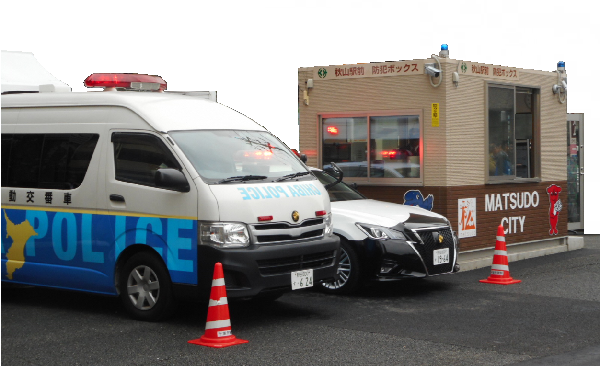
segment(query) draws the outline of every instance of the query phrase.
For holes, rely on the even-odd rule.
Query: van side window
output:
[[[68,189],[80,187],[86,173],[99,137],[97,134],[13,134],[9,152],[5,157],[4,134],[2,138],[2,176],[2,186],[26,188]]]
[[[115,179],[121,181],[155,187],[155,174],[158,169],[169,168],[181,170],[181,167],[170,151],[158,137],[149,134],[133,133],[113,133],[112,140],[114,149],[115,167]]]
[[[1,137],[1,183],[2,187],[7,186],[8,178],[9,164],[10,156],[10,152],[12,144],[12,140],[13,136],[12,134],[2,134]]]

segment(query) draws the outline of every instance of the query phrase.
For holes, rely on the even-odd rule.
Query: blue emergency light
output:
[[[447,51],[448,49],[448,45],[446,44],[442,44],[441,46],[441,50],[443,51]]]

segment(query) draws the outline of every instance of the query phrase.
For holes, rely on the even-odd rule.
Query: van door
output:
[[[111,130],[107,158],[105,201],[109,211],[109,219],[114,230],[114,257],[116,261],[122,254],[129,257],[141,249],[151,248],[159,254],[168,270],[172,283],[197,284],[197,191],[193,181],[181,160],[173,151],[167,139],[158,133],[120,130]],[[189,190],[184,192],[157,186],[155,177],[159,169],[169,169],[170,173],[180,171],[189,185]]]

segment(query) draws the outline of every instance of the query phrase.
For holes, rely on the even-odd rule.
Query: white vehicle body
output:
[[[252,120],[225,106],[192,93],[117,91],[71,93],[49,88],[22,93],[26,88],[12,89],[14,82],[3,89],[2,104],[2,282],[55,287],[121,296],[132,316],[141,319],[159,319],[170,309],[173,295],[201,298],[208,295],[216,262],[222,262],[229,297],[276,296],[292,287],[295,271],[310,270],[314,282],[334,277],[339,241],[331,232],[330,203],[324,188],[278,139]]]

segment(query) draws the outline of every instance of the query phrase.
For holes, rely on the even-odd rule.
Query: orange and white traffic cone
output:
[[[497,232],[495,252],[491,269],[491,275],[486,279],[479,280],[480,282],[485,283],[505,285],[520,283],[522,280],[516,280],[511,277],[509,272],[507,251],[503,226],[499,225]]]
[[[222,264],[216,262],[214,270],[211,292],[208,307],[208,312],[205,333],[201,338],[188,341],[189,343],[216,348],[221,348],[249,342],[248,340],[237,339],[232,333],[224,278]]]

